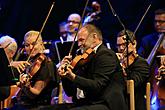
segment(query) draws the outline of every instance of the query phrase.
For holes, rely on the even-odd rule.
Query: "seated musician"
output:
[[[124,74],[128,80],[130,79],[134,80],[135,92],[135,110],[146,110],[145,101],[145,100],[144,96],[146,92],[145,90],[146,83],[149,77],[149,66],[145,59],[139,56],[138,55],[136,52],[136,46],[137,42],[136,41],[135,36],[132,31],[128,30],[123,30],[119,32],[117,36],[117,48],[119,53],[117,53],[119,60],[120,58],[121,66],[122,64]],[[127,38],[125,37],[128,37],[128,49],[127,46],[126,40]],[[128,61],[127,59],[128,57]]]
[[[82,27],[78,32],[77,41],[78,39],[78,45],[83,53],[85,54],[87,50],[92,49],[91,54],[86,58],[84,64],[78,63],[73,69],[74,58],[72,62],[71,60],[71,56],[68,56],[64,57],[58,70],[58,72],[62,79],[63,86],[65,91],[68,96],[72,96],[73,102],[76,106],[70,109],[73,110],[124,110],[128,109],[126,107],[125,100],[123,95],[124,85],[122,74],[122,70],[116,55],[115,54],[112,50],[108,49],[103,45],[102,40],[103,40],[101,32],[96,26],[89,24],[87,24]],[[82,61],[83,62],[84,60],[80,60],[80,62]]]
[[[163,42],[165,42],[165,12],[165,8],[161,8],[163,9],[159,9],[155,10],[154,14],[154,18],[153,22],[155,31],[143,37],[140,44],[140,48],[138,50],[138,54],[144,58],[146,58],[149,62],[150,68],[151,79],[150,77],[151,83],[151,87],[152,91],[151,98],[151,102],[152,106],[151,107],[158,107],[157,94],[157,79],[156,81],[155,76],[158,74],[157,69],[158,69],[160,64],[157,62],[159,62],[157,57],[154,56],[160,55],[164,55],[165,53],[165,45],[164,47]]]
[[[33,109],[38,107],[42,105],[49,105],[51,100],[51,95],[52,89],[56,86],[55,79],[56,70],[53,68],[55,67],[50,59],[43,53],[45,48],[43,44],[42,38],[38,31],[30,31],[26,33],[24,37],[24,43],[25,49],[27,56],[29,59],[30,66],[27,66],[25,70],[21,75],[20,73],[20,81],[19,85],[21,89],[17,95],[17,101],[13,108],[14,109]]]
[[[28,62],[24,61],[13,61],[13,57],[15,54],[17,50],[17,44],[15,39],[7,35],[3,36],[0,38],[0,48],[3,48],[7,57],[8,60],[10,64],[10,66],[12,66],[18,69],[19,72],[22,68],[23,71],[24,67],[24,64],[29,64]],[[8,86],[2,87],[1,85],[0,90],[0,100],[3,100],[7,98],[10,94],[10,85]],[[19,76],[19,74],[15,74],[18,72],[14,73],[16,72],[12,73],[13,74],[13,78],[18,78]],[[12,82],[13,86],[16,82]]]

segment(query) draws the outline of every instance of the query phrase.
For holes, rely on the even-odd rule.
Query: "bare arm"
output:
[[[38,95],[39,95],[44,88],[45,88],[46,84],[46,82],[42,81],[37,81],[34,86],[35,87],[31,87],[30,85],[30,90],[33,94]]]

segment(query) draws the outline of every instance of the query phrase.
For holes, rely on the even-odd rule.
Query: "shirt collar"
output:
[[[98,44],[95,48],[94,46],[94,50],[93,48],[94,52],[95,54],[102,43]]]

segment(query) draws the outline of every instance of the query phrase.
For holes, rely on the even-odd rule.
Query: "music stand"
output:
[[[53,42],[53,44],[51,50],[50,48],[51,55],[56,64],[58,64],[65,56],[69,55],[69,53],[71,46],[73,42],[71,41],[64,41],[63,43],[60,41],[57,41]],[[77,49],[78,49],[78,45],[76,41],[75,44],[73,48],[73,50],[71,54],[73,58],[75,57]]]
[[[12,81],[13,77],[11,67],[8,66],[9,64],[8,60],[3,48],[0,48],[0,86],[8,86],[12,85]]]

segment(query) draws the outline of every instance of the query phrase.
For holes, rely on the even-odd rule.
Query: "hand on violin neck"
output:
[[[71,80],[74,80],[76,76],[72,71],[73,67],[71,65],[67,65],[65,74],[67,74],[64,76]]]
[[[26,61],[15,61],[11,62],[9,66],[11,66],[17,69],[19,73],[23,72],[26,68],[29,64],[30,66],[30,63]]]
[[[69,64],[65,64],[61,65],[58,69],[58,72],[59,76],[69,78],[67,79],[74,80],[76,75],[72,72],[73,67]]]
[[[61,65],[66,64],[70,64],[71,60],[72,60],[72,56],[70,54],[69,56],[65,56],[61,62]]]

